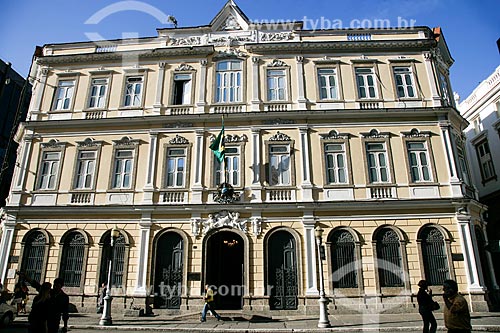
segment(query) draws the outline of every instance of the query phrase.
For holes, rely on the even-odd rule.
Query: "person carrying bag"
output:
[[[417,296],[417,300],[419,307],[419,312],[422,318],[423,322],[423,333],[435,333],[437,329],[437,324],[436,320],[432,311],[439,309],[439,304],[432,299],[432,291],[428,288],[429,286],[427,280],[422,280],[418,282],[419,290]]]

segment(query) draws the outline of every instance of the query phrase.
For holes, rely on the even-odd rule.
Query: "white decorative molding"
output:
[[[188,36],[186,37],[175,38],[171,38],[167,41],[169,42],[170,46],[189,46],[202,45],[202,37],[200,36]]]
[[[272,42],[277,41],[286,41],[294,39],[294,33],[292,32],[281,32],[277,33],[261,33],[260,37],[260,41]]]
[[[134,147],[138,145],[140,141],[139,139],[132,139],[132,138],[128,136],[124,136],[119,140],[112,140],[112,141],[115,146],[130,147]]]
[[[193,71],[194,69],[191,65],[183,63],[179,65],[175,70],[176,71]]]
[[[276,118],[276,119],[265,120],[264,119],[263,124],[268,125],[282,125],[291,124],[295,124],[296,122],[295,120],[287,119]]]
[[[291,138],[287,135],[278,131],[277,133],[269,138],[269,141],[291,141]]]
[[[174,122],[176,123],[172,123],[166,124],[163,126],[166,128],[180,128],[193,127],[193,123],[179,122]]]
[[[236,19],[233,15],[229,15],[226,19],[224,23],[221,28],[223,30],[240,30],[242,29],[240,25],[238,23]]]
[[[224,210],[220,212],[213,214],[209,214],[207,220],[203,221],[203,234],[207,234],[211,230],[220,228],[224,227],[228,227],[238,229],[246,233],[247,231],[246,220],[240,220],[240,212],[231,212]]]
[[[217,51],[214,56],[214,58],[222,58],[241,57],[246,57],[247,55],[248,54],[244,52],[233,48],[227,48],[229,49]]]
[[[202,223],[200,218],[191,218],[191,230],[192,234],[194,237],[198,237],[199,236],[201,231],[201,227]]]
[[[91,148],[98,147],[102,146],[103,141],[98,141],[92,138],[87,138],[83,141],[78,141],[76,142],[78,147]]]
[[[269,67],[288,67],[288,65],[283,61],[279,59],[273,59],[271,63],[266,66]]]
[[[63,149],[66,145],[68,143],[64,142],[60,142],[60,141],[55,139],[51,139],[49,142],[45,143],[41,143],[42,148],[47,149]]]
[[[262,231],[262,218],[258,217],[253,217],[251,220],[252,226],[252,230],[255,237],[257,237],[261,235]]]
[[[414,128],[409,132],[401,132],[402,136],[403,134],[405,138],[425,138],[430,137],[431,133],[430,131],[419,131],[418,129]]]
[[[177,134],[176,135],[176,136],[169,141],[169,144],[173,144],[182,145],[189,144],[189,140],[188,140],[184,137]]]
[[[350,134],[348,133],[339,133],[335,130],[331,130],[329,133],[325,134],[320,134],[321,139],[324,140],[336,140],[340,139],[344,140],[348,139]]]
[[[378,130],[374,129],[373,129],[369,131],[371,132],[365,133],[360,133],[363,138],[376,139],[385,138],[383,139],[391,137],[389,132],[379,132]]]

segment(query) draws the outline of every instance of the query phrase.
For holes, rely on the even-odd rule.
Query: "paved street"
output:
[[[113,325],[108,327],[98,326],[99,315],[93,314],[76,314],[71,317],[69,323],[71,332],[82,333],[109,330],[113,332],[128,332],[132,331],[153,332],[161,331],[166,332],[250,332],[257,333],[271,332],[275,333],[288,332],[421,332],[421,319],[417,313],[375,315],[371,314],[355,315],[330,315],[331,329],[317,329],[317,319],[311,316],[295,317],[265,317],[221,312],[225,321],[219,322],[209,316],[206,323],[200,323],[197,319],[197,314],[181,317],[168,317],[164,315],[160,315],[149,317],[132,317],[114,316]],[[500,313],[472,313],[473,332],[500,332]],[[27,329],[27,316],[22,316],[17,318],[11,327],[2,329],[1,333],[25,333]],[[438,332],[445,332],[441,313],[437,313],[436,317],[438,321]]]

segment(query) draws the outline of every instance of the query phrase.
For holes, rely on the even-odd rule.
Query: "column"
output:
[[[148,167],[146,176],[146,180],[144,188],[143,201],[144,204],[153,204],[153,196],[155,189],[156,160],[157,150],[157,144],[158,132],[150,132],[150,140],[148,156]]]
[[[498,290],[499,288],[495,273],[492,259],[490,251],[484,251],[488,267],[487,268],[488,273],[492,284],[493,289]],[[480,228],[483,235],[484,241],[485,239],[485,244],[488,244],[489,242],[488,236],[486,230],[487,223],[483,220],[484,228]]]
[[[206,97],[206,86],[207,66],[208,62],[205,58],[199,61],[201,66],[200,70],[199,83],[198,88],[199,86],[199,91],[198,100],[196,104],[196,113],[205,113]]]
[[[303,215],[302,221],[304,228],[304,240],[306,263],[306,295],[311,295],[318,296],[317,277],[316,252],[315,239],[315,235],[314,230],[316,221],[314,217],[312,212],[304,212],[304,217]]]
[[[10,254],[16,225],[16,216],[7,214],[3,214],[0,210],[0,218],[3,222],[3,230],[0,245],[0,281],[5,282]]]
[[[50,70],[46,67],[44,67],[40,69],[40,76],[39,82],[36,89],[31,106],[31,110],[29,118],[31,120],[38,120],[38,115],[40,114],[44,91],[46,86],[47,77]]]
[[[153,106],[153,112],[156,113],[160,113],[163,106],[162,99],[163,95],[164,83],[165,72],[166,62],[159,62],[158,67],[159,65],[158,73],[155,102]]]
[[[480,264],[477,254],[477,246],[475,246],[475,240],[472,236],[472,223],[470,215],[457,215],[462,251],[464,258],[464,266],[467,276],[469,292],[484,292]]]
[[[261,103],[259,96],[259,90],[260,86],[259,77],[259,65],[260,59],[257,57],[252,57],[252,94],[251,107],[251,111],[260,111],[260,107]]]
[[[19,164],[15,164],[20,166],[18,168],[16,165],[16,173],[17,178],[13,184],[11,193],[8,205],[13,206],[19,205],[24,188],[28,171],[28,164],[31,153],[33,141],[35,137],[33,134],[25,134],[23,138],[22,145],[22,155],[18,155],[17,161]]]
[[[139,250],[139,255],[137,265],[137,271],[136,284],[135,289],[133,294],[136,296],[148,296],[149,292],[147,288],[148,262],[149,255],[150,239],[151,228],[152,224],[150,212],[144,212],[139,223],[140,230],[139,231],[139,242],[138,246]]]
[[[452,190],[452,197],[462,197],[462,189],[460,179],[458,178],[457,165],[456,166],[455,152],[451,137],[450,130],[451,127],[448,121],[444,121],[439,123],[441,130],[442,134],[442,138],[447,160],[450,174],[450,182]]]
[[[303,65],[304,57],[302,56],[298,56],[296,57],[297,65],[297,73],[298,95],[298,99],[297,101],[299,110],[300,109],[306,109],[307,107],[307,100],[305,97],[304,73],[304,69]]]
[[[425,52],[423,54],[425,61],[425,66],[427,74],[429,81],[429,85],[431,89],[432,99],[433,102],[432,106],[437,107],[441,106],[441,100],[438,87],[437,84],[437,77],[434,72],[433,61],[432,63],[433,56],[431,52]]]
[[[195,179],[194,183],[192,187],[192,204],[201,204],[202,202],[203,189],[202,178],[202,174],[204,162],[204,130],[196,130],[195,161],[196,168],[195,173]]]
[[[300,135],[300,141],[302,168],[302,182],[301,186],[302,190],[302,201],[312,202],[313,200],[312,190],[313,188],[311,181],[310,166],[309,138],[308,133],[308,127],[299,127]]]
[[[251,188],[252,192],[251,201],[253,203],[258,203],[262,202],[262,187],[260,178],[261,166],[261,160],[260,162],[261,154],[261,150],[260,129],[252,127],[251,129],[252,135],[252,181]]]

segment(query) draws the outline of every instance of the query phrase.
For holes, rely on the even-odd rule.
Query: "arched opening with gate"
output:
[[[295,239],[291,233],[283,229],[278,229],[270,234],[267,240],[267,291],[270,297],[270,310],[296,310],[298,306],[298,275],[297,252],[297,244]]]
[[[218,229],[208,236],[205,243],[205,274],[204,283],[217,287],[217,293],[215,299],[217,309],[242,309],[243,303],[243,297],[245,292],[244,285],[244,240],[239,234],[229,229]]]
[[[156,243],[154,274],[154,307],[166,309],[180,309],[181,304],[182,288],[184,281],[185,242],[182,236],[178,233],[168,229],[157,238]]]

